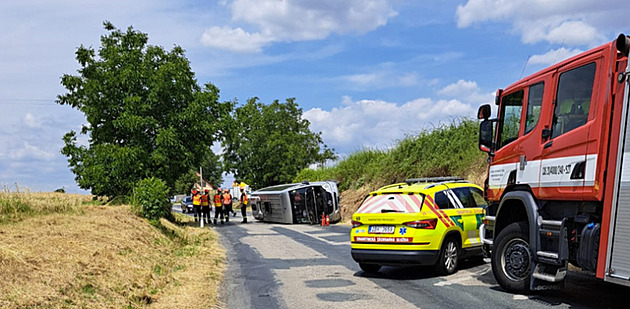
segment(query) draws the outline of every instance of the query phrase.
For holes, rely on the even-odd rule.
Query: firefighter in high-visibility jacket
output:
[[[208,224],[208,221],[210,216],[209,195],[209,190],[206,189],[202,195],[201,196],[201,220],[205,220],[205,224]]]
[[[193,190],[193,196],[192,201],[193,199],[193,203],[194,219],[196,223],[201,215],[200,214],[201,198],[201,194],[197,190]]]
[[[216,227],[217,223],[217,219],[220,215],[220,217],[221,224],[224,224],[224,217],[222,204],[221,193],[221,188],[217,188],[217,191],[214,196],[215,213],[214,218],[214,224]]]
[[[248,197],[243,188],[242,187],[240,191],[241,193],[240,201],[241,213],[243,218],[242,223],[247,223],[247,211],[246,209],[248,205]]]
[[[223,195],[222,194],[223,204],[223,210],[225,217],[225,221],[228,222],[229,222],[229,216],[231,209],[232,201],[232,197],[228,189],[225,189]]]

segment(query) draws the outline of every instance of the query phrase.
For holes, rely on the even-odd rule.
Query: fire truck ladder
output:
[[[567,228],[565,227],[566,219],[560,221],[554,220],[541,220],[539,228],[539,240],[536,253],[536,258],[537,262],[532,277],[539,280],[555,283],[562,283],[566,275],[568,264],[568,257],[569,253],[567,232]],[[532,281],[532,287],[545,284],[537,284]]]

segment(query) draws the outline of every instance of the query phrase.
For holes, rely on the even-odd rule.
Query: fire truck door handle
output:
[[[552,146],[553,141],[550,141],[544,145],[544,149],[548,148]]]

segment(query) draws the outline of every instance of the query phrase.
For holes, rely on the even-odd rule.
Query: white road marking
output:
[[[332,236],[337,237],[341,235],[338,233],[316,233],[318,234],[311,233],[307,233],[309,232],[318,231],[319,232],[326,227],[295,225],[289,225],[287,226],[282,226],[282,228],[287,228],[304,235],[312,238],[326,243],[330,245],[348,245],[350,241],[349,242],[350,237],[348,233],[347,240],[343,241],[331,241],[323,237],[330,237]]]
[[[460,270],[455,274],[445,277],[441,277],[446,280],[435,283],[434,286],[446,286],[454,284],[458,284],[466,286],[490,286],[492,285],[483,282],[478,279],[477,278],[486,274],[490,272],[490,267],[486,267],[478,271],[473,272],[466,270]]]

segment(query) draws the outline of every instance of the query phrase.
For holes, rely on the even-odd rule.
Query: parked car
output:
[[[182,213],[192,213],[193,211],[193,206],[192,197],[188,196],[187,196],[183,198],[181,204]]]
[[[403,183],[386,186],[368,194],[352,218],[351,243],[351,255],[364,272],[376,272],[384,265],[396,266],[417,265],[433,265],[440,274],[447,275],[456,272],[459,259],[483,256],[482,243],[480,239],[479,228],[484,218],[487,205],[481,188],[460,178],[439,177],[410,179]]]

